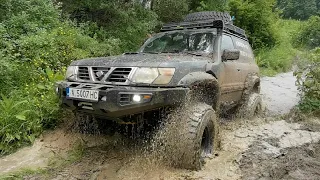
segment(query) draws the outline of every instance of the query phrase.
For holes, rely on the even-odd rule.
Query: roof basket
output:
[[[182,22],[176,23],[172,23],[166,24],[162,27],[161,31],[163,32],[170,31],[178,30],[193,29],[198,29],[215,28],[222,29],[223,31],[237,35],[247,40],[247,37],[244,30],[238,27],[228,23],[226,23],[222,20],[202,20],[202,21]]]

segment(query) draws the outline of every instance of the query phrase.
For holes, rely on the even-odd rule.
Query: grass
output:
[[[29,169],[23,169],[17,172],[13,173],[12,173],[2,176],[0,176],[0,180],[20,180],[24,179],[28,176],[43,175],[47,174],[47,170],[43,169],[35,169],[37,170]]]
[[[262,75],[269,76],[273,76],[279,73],[284,72],[290,71],[295,60],[300,55],[300,51],[294,47],[292,43],[292,39],[298,31],[303,24],[303,22],[295,20],[284,20],[280,19],[276,24],[278,35],[278,40],[276,45],[272,48],[267,48],[259,50],[256,54],[256,59],[259,66],[261,70]]]

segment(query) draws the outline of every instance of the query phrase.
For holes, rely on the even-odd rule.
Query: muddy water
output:
[[[35,179],[144,179],[240,179],[249,177],[254,179],[258,179],[262,176],[247,176],[247,174],[255,170],[256,166],[251,166],[251,162],[260,157],[254,156],[258,153],[275,158],[281,156],[286,149],[303,146],[307,143],[317,143],[320,139],[320,132],[314,131],[304,130],[300,124],[290,124],[283,120],[276,121],[272,118],[259,118],[249,121],[241,120],[228,123],[222,127],[222,150],[209,160],[201,171],[190,171],[166,166],[144,153],[143,147],[137,147],[134,142],[129,143],[117,137],[95,136],[86,136],[78,134],[73,134],[62,129],[47,133],[31,147],[22,149],[16,153],[0,159],[0,174],[16,171],[22,168],[34,168],[38,167],[42,168],[46,166],[50,157],[58,155],[66,155],[68,150],[72,149],[75,144],[80,141],[86,143],[85,153],[82,159],[62,169],[55,171],[49,176],[43,177],[37,175]],[[272,77],[266,77],[262,79],[262,93],[269,115],[275,115],[286,113],[298,102],[297,91],[292,73],[287,73]]]
[[[298,92],[297,88],[295,84],[296,79],[293,75],[293,72],[290,72],[286,73],[278,74],[278,75],[274,77],[263,77],[261,80],[261,93],[265,104],[268,111],[269,115],[276,115],[285,114],[289,112],[299,101]]]

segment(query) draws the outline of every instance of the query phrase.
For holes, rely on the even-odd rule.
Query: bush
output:
[[[0,155],[9,153],[26,144],[32,143],[35,138],[41,133],[43,129],[55,127],[61,118],[61,111],[54,90],[54,83],[59,80],[63,79],[66,68],[73,60],[90,57],[101,56],[107,56],[120,53],[120,40],[113,38],[109,38],[99,42],[94,38],[85,35],[83,30],[77,27],[72,23],[68,21],[60,21],[59,10],[50,2],[35,0],[25,1],[14,0],[12,1],[6,1],[5,5],[11,8],[12,14],[7,16],[7,19],[0,21],[0,35],[3,39],[0,43],[0,96],[0,137]],[[23,13],[14,8],[24,9]]]
[[[44,128],[51,128],[56,126],[57,122],[61,117],[61,111],[58,104],[58,100],[54,90],[54,84],[57,80],[61,80],[63,77],[61,73],[55,73],[48,68],[46,71],[46,78],[43,78],[43,82],[38,81],[37,83],[32,81],[24,85],[24,87],[17,90],[10,91],[8,97],[2,95],[0,102],[0,155],[9,153],[19,147],[33,142],[36,137],[41,133]]]
[[[60,26],[49,31],[44,30],[39,32],[32,36],[23,36],[19,39],[18,43],[19,47],[17,50],[20,54],[23,54],[23,60],[27,61],[36,69],[45,69],[47,66],[55,70],[60,70],[64,67],[69,65],[71,61],[87,57],[103,56],[107,56],[116,54],[120,53],[119,46],[119,41],[115,39],[109,39],[102,43],[98,43],[95,39],[82,35],[80,31],[67,24],[61,24]]]
[[[134,1],[116,0],[103,1],[95,0],[81,0],[77,1],[61,0],[62,4],[63,13],[67,16],[76,21],[79,26],[83,29],[85,34],[102,42],[109,39],[119,39],[120,43],[121,52],[130,51],[135,51],[141,43],[147,36],[148,33],[153,30],[156,25],[158,25],[157,16],[153,11],[145,9],[139,4]]]
[[[280,72],[285,72],[291,69],[295,59],[297,59],[299,52],[292,44],[293,38],[299,29],[303,24],[302,22],[295,20],[280,20],[274,23],[278,27],[277,32],[278,36],[278,40],[275,46],[271,48],[264,48],[256,51],[256,59],[258,64],[261,69],[262,73],[266,75],[274,75]]]
[[[273,10],[275,4],[275,0],[256,0],[252,1],[234,0],[230,0],[229,5],[229,9],[232,16],[235,16],[234,24],[244,29],[245,29],[251,43],[254,49],[270,48],[274,46],[278,37],[276,28],[275,23],[278,19],[278,13]]]
[[[313,50],[306,56],[307,60],[307,61],[303,63],[300,63],[300,68],[295,73],[295,74],[297,78],[297,84],[299,88],[301,97],[300,105],[299,106],[302,111],[309,113],[314,112],[312,113],[316,113],[320,115],[320,48],[317,48]]]
[[[319,4],[320,2],[317,0],[300,1],[298,0],[278,0],[277,7],[282,10],[282,16],[285,18],[290,18],[302,20],[307,20],[310,16],[318,14],[319,8]]]
[[[225,0],[193,0],[189,0],[189,7],[190,11],[224,11],[227,9],[227,1]]]
[[[59,19],[60,15],[60,11],[59,11],[57,6],[55,6],[51,0],[32,0],[28,1],[22,0],[2,0],[0,7],[0,21],[5,27],[8,30],[5,39],[9,39],[16,38],[23,34],[28,34],[36,32],[40,29],[50,29],[54,27],[60,23]]]
[[[300,31],[296,34],[296,38],[294,39],[296,47],[312,49],[318,47],[320,47],[320,17],[318,16],[312,16],[308,21],[304,23],[304,26],[301,26]]]
[[[163,23],[173,22],[177,22],[183,20],[184,16],[188,13],[189,9],[188,8],[188,4],[187,0],[153,0],[153,4],[152,8],[154,12],[156,12],[159,17],[160,21],[165,22]]]
[[[41,131],[41,125],[38,118],[35,118],[36,112],[32,110],[28,101],[13,97],[7,98],[3,96],[0,102],[0,155],[10,152],[16,148],[27,143],[33,142],[35,138]]]

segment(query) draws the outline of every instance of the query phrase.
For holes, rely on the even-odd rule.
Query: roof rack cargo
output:
[[[222,20],[203,20],[201,21],[181,22],[177,23],[173,23],[165,24],[161,29],[162,32],[178,30],[192,29],[196,29],[215,28],[221,29],[225,32],[237,35],[242,38],[246,40],[247,40],[247,37],[244,30],[238,27],[228,23],[226,23]]]

